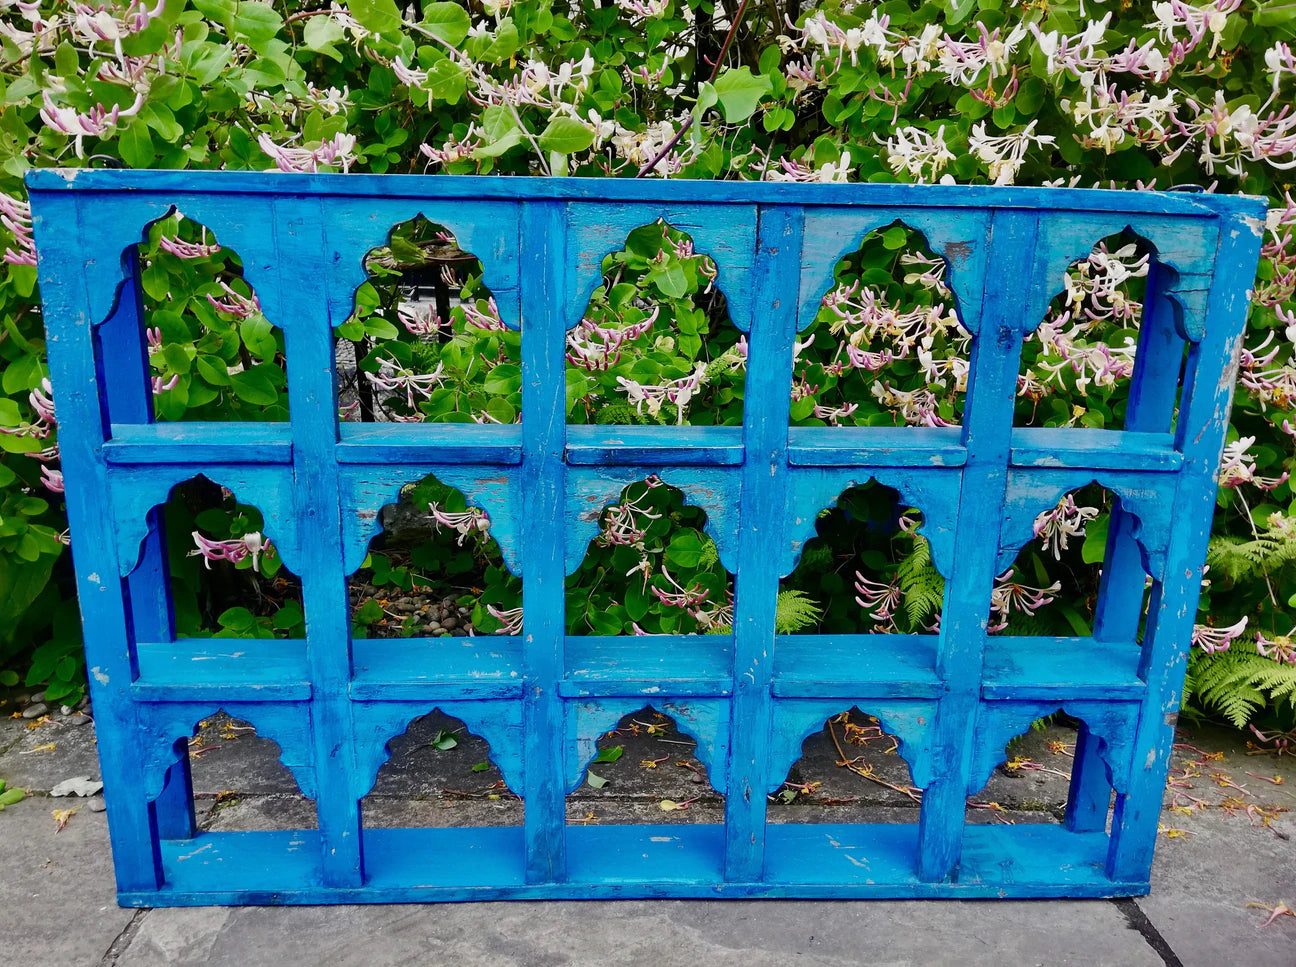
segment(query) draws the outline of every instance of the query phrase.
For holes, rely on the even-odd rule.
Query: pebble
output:
[[[442,626],[440,622],[436,620],[428,621],[427,630],[433,632],[441,631]]]
[[[22,713],[22,718],[28,720],[35,719],[48,714],[48,709],[46,705],[42,703],[37,702],[28,706]]]
[[[456,628],[458,624],[457,617],[451,616],[445,619],[441,622],[443,629],[452,630]]]
[[[93,797],[88,804],[89,811],[93,813],[103,813],[106,809],[106,804],[102,797]]]
[[[40,691],[40,692],[33,694],[29,700],[34,704],[43,703],[45,699],[45,691]]]
[[[63,720],[64,724],[72,726],[81,726],[87,724],[92,720],[90,716],[82,713],[78,713],[69,716]]]

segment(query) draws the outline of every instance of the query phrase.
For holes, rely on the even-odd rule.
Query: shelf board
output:
[[[774,658],[773,695],[784,698],[937,698],[947,690],[936,674],[937,635],[784,635],[776,637]]]
[[[386,639],[355,639],[352,644],[353,677],[350,689],[352,699],[361,701],[440,700],[520,697],[522,693],[522,638],[514,636],[481,636]]]
[[[1179,469],[1183,462],[1183,455],[1174,449],[1174,434],[1078,428],[1016,428],[1012,431],[1010,462],[1012,466],[1069,469],[1127,470],[1172,472]]]
[[[643,696],[649,698],[728,696],[732,690],[732,637],[728,635],[661,635],[657,636],[570,636],[565,639],[566,674],[558,684],[558,693],[565,697]]]
[[[573,425],[567,428],[566,462],[573,465],[714,466],[730,466],[742,464],[744,455],[741,426],[694,427]]]
[[[289,464],[292,460],[291,425],[285,423],[188,422],[164,422],[147,424],[112,424],[110,438],[103,445],[105,461],[113,465],[204,464]]]
[[[794,427],[789,430],[788,460],[790,465],[808,467],[866,466],[883,467],[961,467],[966,463],[967,451],[962,444],[962,427]]]
[[[991,700],[1118,699],[1139,700],[1146,693],[1146,684],[1138,677],[1141,648],[1136,642],[1100,642],[1088,637],[1057,638],[995,635],[988,638],[983,671],[982,698]]]
[[[521,424],[439,424],[355,423],[341,422],[339,426],[339,441],[336,447],[337,461],[344,464],[388,464],[399,463],[422,464],[472,464],[507,465],[521,463]]]
[[[311,697],[312,691],[306,656],[306,642],[300,639],[210,638],[184,638],[171,642],[138,643],[136,647],[139,676],[131,685],[131,692],[138,699],[149,701],[304,701]]]

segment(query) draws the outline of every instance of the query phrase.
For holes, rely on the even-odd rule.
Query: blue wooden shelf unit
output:
[[[1249,296],[1263,229],[1263,200],[1205,194],[968,187],[80,170],[29,174],[75,569],[121,904],[156,905],[613,897],[1014,897],[1134,895],[1146,892]],[[518,425],[347,424],[338,420],[333,328],[351,314],[367,255],[399,223],[421,214],[452,231],[464,250],[478,254],[505,323],[522,331],[523,401]],[[629,231],[663,218],[715,260],[733,324],[748,334],[749,358],[743,425],[725,428],[565,426],[565,338]],[[962,323],[973,335],[964,426],[957,428],[788,428],[795,334],[812,321],[838,261],[874,230],[899,222],[920,232],[945,265]],[[290,422],[253,424],[153,422],[136,249],[151,223],[178,208],[240,254],[246,278],[286,341]],[[525,624],[517,637],[351,641],[347,580],[400,488],[433,472],[490,512],[506,561],[522,577]],[[704,508],[723,563],[736,578],[732,635],[637,638],[565,638],[563,577],[577,567],[603,506],[652,473]],[[849,487],[875,479],[918,509],[947,590],[939,635],[776,636],[775,597],[821,511]],[[1121,431],[1012,428],[1022,342],[1095,242],[1129,229],[1154,253],[1127,416]],[[262,510],[266,531],[304,587],[305,641],[175,640],[157,511],[175,485],[201,473]],[[436,707],[487,739],[508,785],[525,800],[522,826],[493,828],[365,829],[361,807],[394,737]],[[1093,637],[1057,639],[988,636],[992,583],[1031,537],[1032,521],[1070,491],[1096,481],[1116,496]],[[564,798],[580,781],[597,737],[646,703],[676,718],[726,801],[724,824],[568,825]],[[767,823],[767,800],[824,719],[855,706],[881,720],[923,791],[917,823]],[[197,722],[221,708],[275,740],[304,794],[317,802],[318,829],[289,832],[195,831],[186,742]],[[1065,822],[1050,826],[967,823],[965,804],[1004,759],[1005,741],[1059,708],[1081,723]],[[1149,617],[1141,621],[1146,575],[1152,577]]]

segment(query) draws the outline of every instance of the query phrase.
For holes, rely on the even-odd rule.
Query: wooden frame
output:
[[[78,170],[28,175],[75,566],[121,904],[152,905],[671,896],[1109,896],[1145,893],[1215,496],[1215,480],[1266,209],[1262,199],[1195,194],[1001,188]],[[392,225],[420,214],[446,226],[481,259],[505,322],[522,327],[523,419],[514,426],[338,424],[331,327],[349,316],[366,251],[384,242]],[[687,232],[717,264],[734,323],[748,334],[750,360],[741,428],[565,427],[564,339],[600,278],[600,262],[634,228],[659,218]],[[873,230],[899,221],[921,232],[940,257],[974,347],[962,428],[787,428],[794,334],[812,319],[838,260]],[[286,333],[291,422],[262,424],[153,423],[135,252],[147,226],[177,207],[238,251],[267,317]],[[516,638],[350,641],[346,579],[371,535],[374,513],[405,484],[434,471],[489,507],[504,553],[523,577],[525,626]],[[737,576],[733,635],[638,640],[564,638],[563,583],[592,533],[591,508],[653,472],[705,505],[724,562]],[[947,587],[941,632],[933,636],[776,636],[775,597],[821,510],[848,487],[874,478],[918,507]],[[1039,323],[1070,265],[1127,227],[1155,250],[1125,431],[1012,428],[1022,336]],[[257,643],[240,654],[172,634],[157,508],[173,485],[200,472],[258,506],[286,564],[302,577],[306,640]],[[522,828],[363,830],[359,807],[395,734],[437,706],[491,740],[494,759],[526,800]],[[563,804],[594,737],[648,701],[676,715],[727,801],[724,825],[567,826]],[[1095,635],[1085,640],[987,637],[992,580],[1027,538],[1034,515],[1093,480],[1117,495]],[[915,825],[766,825],[766,798],[825,717],[858,704],[898,737],[924,801]],[[286,764],[318,808],[319,831],[195,834],[184,741],[197,721],[221,707],[278,741]],[[1082,721],[1067,821],[1058,827],[965,825],[965,796],[981,787],[1011,736],[1059,707]],[[1145,571],[1153,578],[1152,609],[1139,637]]]

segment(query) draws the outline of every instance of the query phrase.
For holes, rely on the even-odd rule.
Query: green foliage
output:
[[[1239,728],[1244,726],[1263,709],[1271,707],[1281,714],[1290,719],[1296,712],[1296,666],[1280,663],[1257,652],[1254,642],[1234,642],[1227,652],[1210,657],[1199,651],[1192,652],[1184,695],[1207,710],[1221,716]]]
[[[675,178],[1064,183],[1126,187],[1195,183],[1284,197],[1291,151],[1256,139],[1290,97],[1291,77],[1272,71],[1267,56],[1296,33],[1280,2],[1244,6],[1226,15],[1196,10],[1205,28],[1194,32],[1150,0],[1114,8],[1104,25],[1077,0],[1021,5],[955,0],[747,7],[721,68],[710,81],[727,15],[708,0],[556,7],[548,0],[477,4],[356,0],[340,5],[181,0],[117,21],[120,40],[104,40],[52,1],[7,16],[0,42],[0,191],[6,198],[0,316],[0,683],[19,678],[71,700],[83,679],[57,480],[53,426],[43,419],[44,340],[19,180],[28,167],[120,162],[128,167],[323,170],[629,176],[651,162]],[[659,223],[638,228],[603,262],[604,275],[569,343],[568,408],[572,423],[734,425],[741,421],[746,346],[729,322],[715,264],[678,229]],[[365,262],[370,274],[335,337],[359,361],[346,418],[516,423],[521,409],[520,334],[503,326],[486,284],[491,269],[421,218],[400,226]],[[919,234],[897,224],[876,232],[837,268],[832,296],[800,338],[791,421],[797,425],[941,425],[961,422],[969,344],[940,264]],[[237,252],[216,247],[215,230],[177,214],[154,223],[139,244],[158,420],[283,420],[287,414],[281,323],[262,314]],[[1296,625],[1296,569],[1292,565],[1292,447],[1280,427],[1296,420],[1296,371],[1286,330],[1294,299],[1290,211],[1271,232],[1254,290],[1249,348],[1274,335],[1279,354],[1248,367],[1232,418],[1248,469],[1221,492],[1201,621],[1218,629],[1248,618],[1248,633],[1282,638]],[[779,601],[780,629],[923,632],[938,616],[944,588],[915,520],[888,495],[851,495],[826,514]],[[698,511],[666,488],[652,488],[639,541],[595,544],[567,588],[568,626],[575,633],[726,631],[731,585]],[[1141,249],[1118,237],[1072,270],[1040,333],[1024,342],[1020,425],[1121,427],[1129,382],[1073,366],[1068,353],[1121,351],[1137,331],[1143,282],[1137,271],[1099,299],[1092,283],[1137,262]],[[210,541],[237,542],[262,529],[257,513],[223,498],[202,509],[173,498],[165,511],[178,633],[262,637],[302,635],[300,596],[272,547],[234,563],[192,556],[194,530]],[[380,588],[461,593],[483,633],[520,604],[520,587],[477,532],[371,552],[363,576]],[[1052,593],[1050,603],[1004,614],[1007,634],[1085,634],[1091,621],[1110,508],[1103,497],[1081,499],[1097,511],[1061,551],[1030,543],[1009,580]],[[1213,657],[1194,650],[1191,669],[1199,700],[1234,717],[1283,698],[1286,669],[1245,639]],[[442,320],[422,333],[410,328],[408,290],[448,269]],[[897,591],[895,607],[860,607],[857,578]],[[1144,48],[1166,59],[1164,69],[1124,70],[1114,55]],[[356,635],[385,619],[373,601],[355,614]],[[1064,63],[1066,48],[1106,63],[1100,72]],[[73,133],[102,107],[100,136]],[[1044,43],[1094,30],[1094,45]],[[418,495],[460,513],[462,497]],[[690,125],[668,156],[661,151],[686,122]]]

